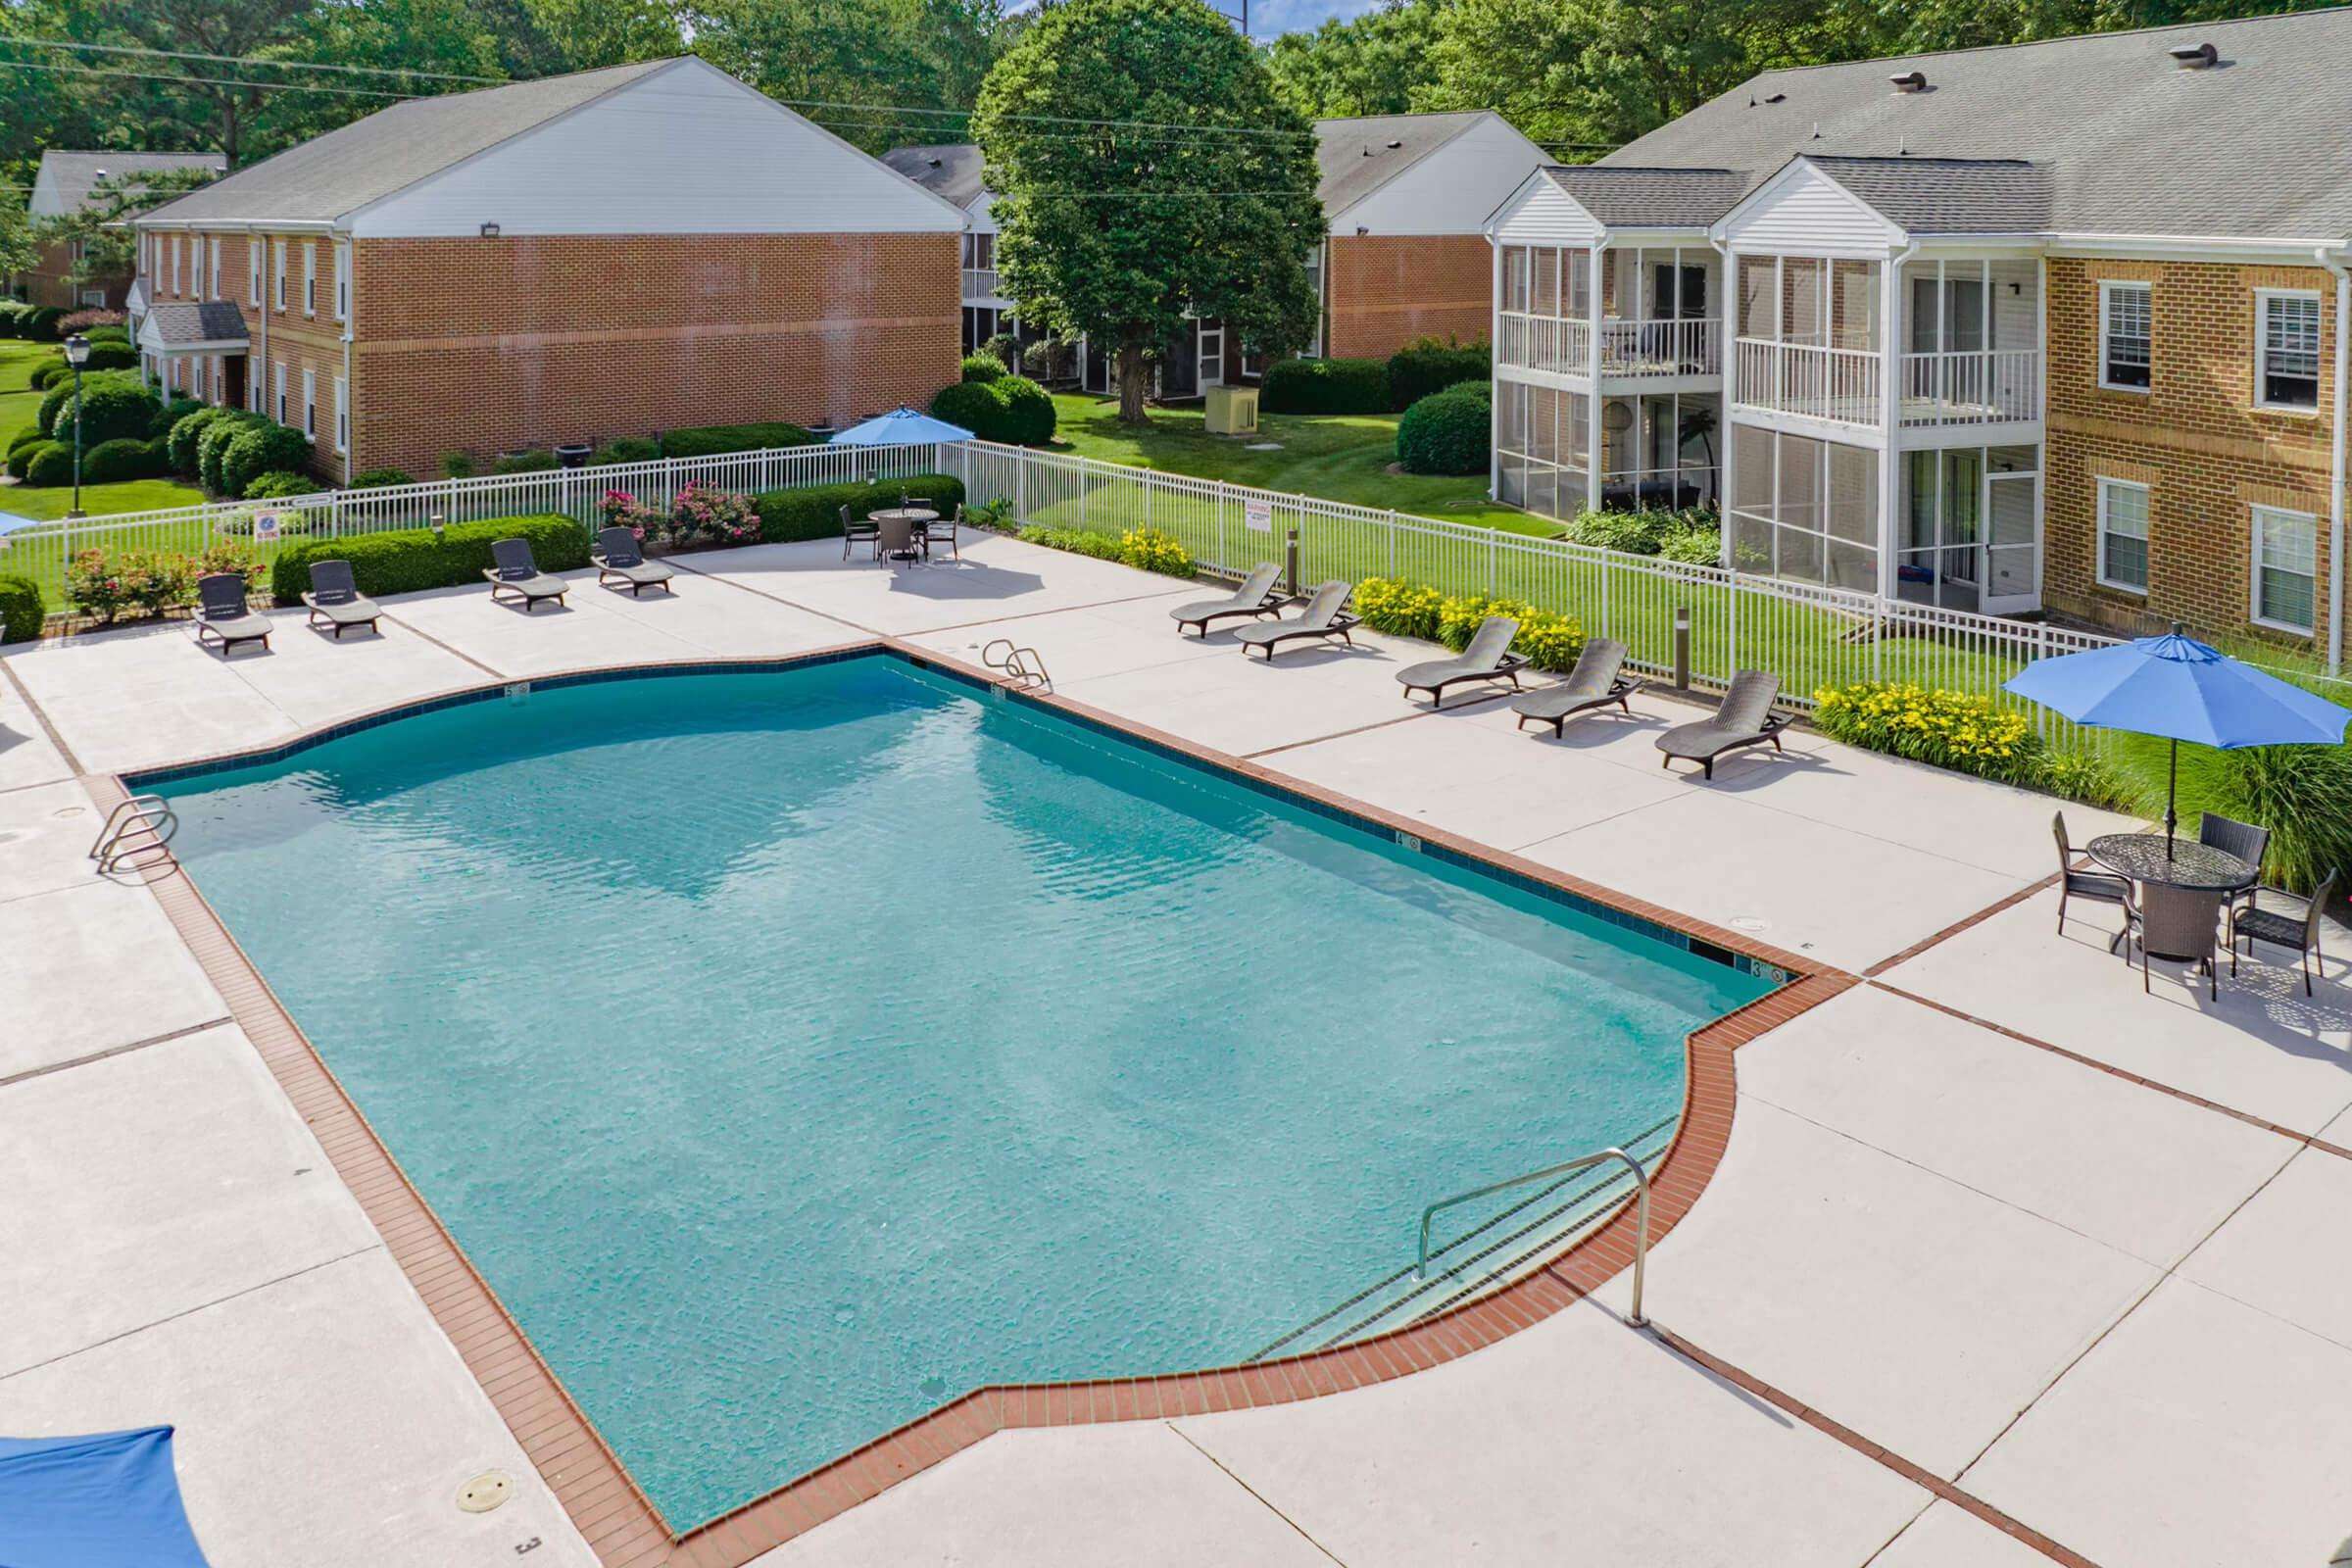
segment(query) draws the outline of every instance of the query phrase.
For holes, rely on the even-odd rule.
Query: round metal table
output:
[[[912,561],[918,554],[914,544],[914,531],[917,526],[936,520],[939,514],[935,510],[923,508],[892,508],[869,513],[868,519],[876,524],[880,532],[880,554],[889,559]]]
[[[2173,838],[2168,855],[2166,838],[2160,832],[2102,835],[2085,845],[2087,853],[2102,865],[2134,881],[2202,892],[2221,893],[2241,887],[2255,877],[2255,867],[2241,858],[2188,839]]]

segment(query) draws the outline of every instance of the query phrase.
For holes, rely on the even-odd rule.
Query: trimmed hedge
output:
[[[84,367],[85,373],[105,370],[135,369],[138,364],[138,354],[126,343],[117,343],[104,340],[93,340],[90,345]]]
[[[613,440],[594,451],[589,461],[592,467],[655,461],[662,457],[662,444],[657,440],[640,437],[622,437]]]
[[[840,537],[839,509],[846,505],[854,517],[897,505],[903,496],[926,496],[943,515],[950,515],[965,500],[962,481],[945,474],[921,474],[904,478],[773,490],[754,496],[753,504],[761,520],[761,541],[773,543]]]
[[[321,483],[304,473],[290,470],[274,470],[258,475],[245,488],[243,499],[261,500],[310,496],[321,492]]]
[[[950,385],[935,396],[929,409],[933,416],[971,430],[979,439],[1007,444],[1038,446],[1053,440],[1057,416],[1050,394],[1033,380],[1002,372],[991,380],[969,380]]]
[[[1406,471],[1421,474],[1472,474],[1486,471],[1490,466],[1492,406],[1481,382],[1477,390],[1464,386],[1422,398],[1405,412],[1398,424],[1396,453]]]
[[[150,425],[148,434],[151,439],[166,438],[178,423],[208,406],[183,396],[174,398],[161,409]]]
[[[481,583],[483,570],[493,564],[492,546],[498,540],[518,536],[529,541],[538,568],[552,573],[586,566],[591,538],[581,524],[560,514],[500,518],[451,525],[437,538],[430,529],[403,530],[290,543],[281,548],[271,569],[271,593],[280,605],[296,604],[309,585],[309,565],[317,561],[341,559],[351,564],[359,592],[372,596],[401,594],[440,587]]]
[[[136,378],[116,370],[82,377],[81,413],[84,448],[120,437],[146,438],[161,405],[153,391],[140,386]],[[49,389],[39,405],[38,423],[54,439],[72,440],[73,382],[70,377]]]
[[[392,467],[379,467],[360,472],[352,478],[349,488],[354,490],[405,486],[416,482],[404,470]]]
[[[113,483],[160,476],[164,471],[164,462],[148,442],[119,437],[86,450],[83,459],[83,479],[85,484]]]
[[[45,444],[49,438],[44,435],[35,427],[26,427],[16,432],[9,441],[7,451],[11,454],[22,448],[38,444]]]
[[[491,470],[494,474],[509,474],[556,470],[561,466],[552,451],[543,449],[502,455],[493,460]]]
[[[238,411],[225,408],[200,408],[174,424],[167,437],[167,454],[173,471],[192,477],[199,474],[197,444],[206,429],[222,418],[234,416]]]
[[[12,299],[0,299],[0,338],[23,338],[25,334],[24,326],[34,308],[25,302]]]
[[[56,447],[55,443],[35,433],[35,437],[30,443],[12,445],[6,460],[6,470],[11,477],[23,481],[27,480],[32,464],[44,453]],[[71,461],[71,447],[65,449],[69,466]]]
[[[27,385],[34,390],[46,392],[55,387],[59,381],[71,379],[72,368],[61,360],[37,363],[28,376]]]
[[[25,318],[23,336],[41,341],[54,341],[58,340],[57,324],[69,313],[67,308],[54,306],[35,306]]]
[[[254,479],[268,472],[302,469],[312,457],[312,441],[299,429],[263,418],[236,433],[222,449],[220,464],[220,491],[228,496],[242,497]]]
[[[667,458],[685,458],[811,445],[814,439],[806,428],[789,422],[775,421],[671,430],[661,437],[660,456]]]
[[[1047,444],[1054,438],[1058,415],[1050,393],[1036,381],[1025,377],[1007,375],[992,384],[1006,408],[1005,440],[1012,444],[1034,446]]]
[[[960,363],[959,379],[964,382],[992,382],[1004,377],[1007,372],[1004,364],[992,355],[977,353],[964,356]]]
[[[30,579],[17,575],[0,575],[0,644],[34,640],[40,635],[45,611],[41,591]]]
[[[1382,414],[1391,410],[1387,362],[1374,359],[1281,360],[1269,366],[1261,383],[1260,406],[1265,412],[1284,414]]]
[[[30,450],[30,459],[22,477],[26,484],[37,487],[64,487],[74,483],[74,452],[71,443],[53,442]]]
[[[1386,362],[1392,409],[1407,410],[1427,397],[1463,382],[1489,383],[1492,375],[1490,351],[1484,341],[1465,346],[1425,338],[1407,344]]]

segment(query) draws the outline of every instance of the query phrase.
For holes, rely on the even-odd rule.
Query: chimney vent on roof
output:
[[[1924,72],[1914,70],[1909,72],[1895,74],[1888,77],[1896,93],[1916,93],[1924,91],[1928,84]]]
[[[2204,70],[2218,63],[2218,48],[2210,41],[2196,44],[2185,44],[2173,47],[2168,51],[2180,70],[2187,71]]]

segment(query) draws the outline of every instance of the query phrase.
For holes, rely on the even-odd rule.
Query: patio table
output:
[[[939,515],[935,510],[920,508],[892,508],[869,513],[868,517],[880,530],[880,554],[887,559],[913,561],[917,555],[913,534],[917,527],[937,519]]]
[[[2092,858],[2115,872],[2138,882],[2202,892],[2225,893],[2243,886],[2256,874],[2254,866],[2241,858],[2192,840],[2176,838],[2168,845],[2162,833],[2121,833],[2091,839],[2085,849]]]

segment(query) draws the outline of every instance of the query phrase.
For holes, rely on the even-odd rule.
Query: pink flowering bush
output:
[[[693,481],[682,490],[667,513],[646,505],[629,492],[607,491],[598,503],[605,526],[626,526],[649,544],[732,546],[759,542],[761,520],[750,498]]]
[[[125,613],[158,615],[174,607],[193,601],[196,571],[192,563],[180,556],[144,552],[127,552],[112,555],[96,549],[77,553],[68,568],[67,596],[73,607],[108,624]]]
[[[668,516],[642,504],[630,493],[613,490],[605,492],[600,499],[599,508],[604,527],[628,527],[640,540],[650,543],[660,543],[668,535]]]

